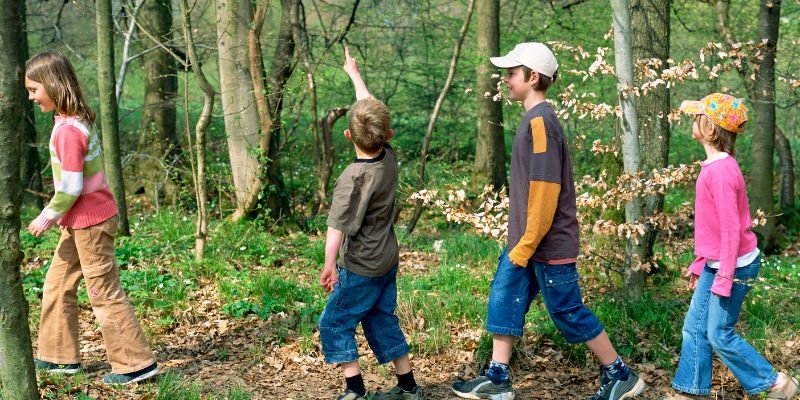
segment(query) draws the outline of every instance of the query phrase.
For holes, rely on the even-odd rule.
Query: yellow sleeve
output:
[[[519,242],[510,252],[509,257],[514,264],[520,266],[527,266],[528,262],[535,252],[541,240],[549,231],[553,221],[558,202],[561,186],[559,183],[535,180],[529,182],[529,192],[527,209],[526,230]]]

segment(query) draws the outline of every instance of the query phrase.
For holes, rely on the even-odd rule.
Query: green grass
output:
[[[39,375],[40,387],[44,385],[50,390],[42,392],[42,399],[56,399],[65,397],[90,398],[83,392],[88,382],[88,380],[84,372],[80,371],[73,375],[43,373]]]
[[[199,400],[203,398],[200,384],[196,383],[192,383],[180,378],[178,375],[171,373],[166,373],[160,377],[158,384],[158,394],[156,398],[158,400]]]
[[[149,381],[139,384],[132,388],[119,386],[109,388],[114,391],[118,391],[120,395],[134,393],[142,398],[152,398],[156,400],[250,400],[254,398],[251,391],[238,385],[228,389],[211,390],[202,384],[180,374],[167,372],[158,377],[155,381]],[[86,390],[91,382],[87,378],[84,373],[80,372],[75,375],[43,374],[39,375],[39,384],[43,391],[42,399],[61,399],[65,398],[78,399],[91,399]]]
[[[192,216],[174,209],[157,213],[133,216],[132,236],[119,238],[117,246],[122,282],[138,313],[153,322],[146,328],[155,342],[159,332],[174,325],[180,312],[192,306],[191,293],[210,284],[217,293],[223,312],[234,318],[257,318],[269,321],[254,343],[245,362],[256,362],[272,351],[266,344],[285,345],[298,342],[301,354],[316,352],[318,323],[327,298],[317,282],[324,258],[324,236],[321,230],[270,232],[262,221],[212,221],[205,261],[194,262]],[[426,258],[404,265],[398,276],[398,313],[416,357],[437,356],[464,343],[452,333],[467,329],[475,333],[475,360],[485,360],[491,352],[491,336],[484,331],[490,285],[501,249],[497,242],[477,235],[465,228],[437,222],[410,236],[397,229],[403,251],[424,252]],[[651,276],[644,298],[634,302],[625,301],[618,290],[619,282],[580,264],[584,299],[601,321],[621,355],[632,362],[648,362],[670,371],[679,349],[682,323],[690,298],[681,273],[693,256],[685,254],[666,260],[663,269]],[[761,351],[800,330],[800,318],[792,307],[800,302],[800,261],[795,258],[766,257],[760,278],[748,297],[739,323],[744,336]],[[545,346],[559,350],[571,365],[588,366],[587,348],[566,343],[550,319],[539,296],[526,317],[526,338],[516,346],[516,360],[524,359]],[[254,396],[242,388],[211,391],[189,377],[167,374],[144,388],[162,399],[248,399]],[[57,242],[57,233],[53,231],[38,239],[23,233],[22,240],[27,262],[48,261]],[[40,268],[27,269],[22,276],[27,298],[31,303],[31,329],[36,330],[40,289],[48,267],[46,263]],[[85,396],[86,377],[77,376],[48,384],[50,398]],[[232,353],[222,347],[209,355],[216,361],[231,360]],[[83,289],[79,302],[88,307]],[[414,263],[424,263],[424,269],[413,269]]]

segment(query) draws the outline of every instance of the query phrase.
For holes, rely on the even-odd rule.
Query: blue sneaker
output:
[[[37,359],[34,359],[34,365],[36,370],[41,371],[45,371],[50,373],[59,374],[68,374],[70,375],[75,374],[80,371],[81,367],[80,364],[58,364],[52,363]]]
[[[141,370],[126,374],[120,374],[112,372],[106,375],[103,379],[103,383],[109,385],[126,385],[141,381],[155,376],[159,371],[157,367],[157,363],[155,363]]]
[[[625,380],[605,378],[601,380],[601,386],[595,395],[590,398],[590,400],[619,400],[632,398],[642,393],[647,385],[640,379],[637,373],[631,370],[627,379]]]
[[[451,389],[459,398],[474,399],[505,400],[514,400],[515,396],[510,379],[500,384],[496,385],[487,376],[479,376],[469,381],[461,381],[453,383]]]

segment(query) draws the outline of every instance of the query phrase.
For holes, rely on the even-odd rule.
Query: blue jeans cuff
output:
[[[506,335],[512,336],[519,337],[523,336],[523,330],[519,329],[489,325],[487,323],[486,327],[487,331],[493,334]]]
[[[357,352],[343,352],[341,353],[325,353],[325,362],[331,364],[336,364],[350,362],[358,360],[359,356]]]
[[[773,374],[771,375],[769,380],[761,386],[746,392],[750,395],[756,395],[769,389],[772,388],[777,380],[778,374],[777,372],[773,372]]]
[[[685,387],[677,384],[673,382],[672,387],[672,388],[677,390],[683,393],[697,395],[708,395],[711,393],[711,389],[700,389]]]
[[[379,363],[380,364],[385,364],[394,360],[410,352],[410,349],[407,343],[403,343],[382,353],[375,353],[375,356]]]
[[[584,343],[596,338],[604,331],[604,327],[602,325],[598,325],[594,330],[587,334],[579,336],[567,337],[569,336],[564,335],[566,341],[571,344],[575,344]],[[562,336],[564,333],[562,331]]]

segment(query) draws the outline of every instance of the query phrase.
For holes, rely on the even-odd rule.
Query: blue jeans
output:
[[[516,267],[510,260],[507,248],[500,256],[496,273],[491,288],[488,307],[487,328],[490,333],[522,337],[526,315],[533,300],[541,292],[548,312],[555,325],[569,343],[582,343],[595,338],[603,331],[603,327],[593,313],[583,303],[579,283],[579,276],[575,263],[560,265],[551,265],[530,260],[528,267]]]
[[[365,277],[348,271],[337,266],[338,281],[329,297],[320,319],[320,336],[326,363],[343,363],[358,360],[358,348],[355,336],[357,325],[361,323],[366,340],[380,364],[384,364],[409,353],[410,349],[400,328],[398,319],[394,312],[397,306],[396,266],[385,275],[378,277]]]
[[[679,364],[672,384],[673,388],[685,393],[704,395],[710,394],[712,382],[712,356],[715,352],[721,360],[734,374],[748,394],[754,395],[770,388],[775,383],[777,375],[772,366],[748,343],[739,336],[734,330],[740,314],[744,300],[758,274],[760,263],[760,256],[748,266],[737,268],[734,276],[735,280],[730,297],[723,297],[713,294],[710,290],[717,271],[706,266],[700,276],[685,319],[682,333],[683,339]]]

